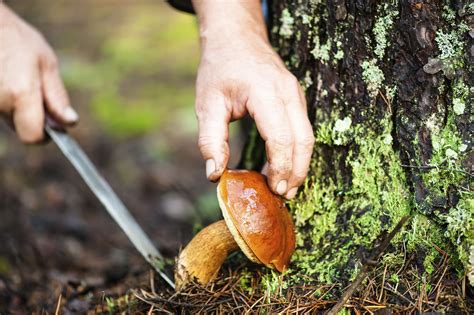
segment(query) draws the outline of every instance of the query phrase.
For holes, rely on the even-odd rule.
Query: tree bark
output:
[[[293,260],[293,272],[313,277],[314,282],[344,283],[354,278],[361,266],[363,253],[370,251],[383,231],[390,231],[404,215],[411,215],[412,219],[392,242],[388,252],[382,257],[381,266],[387,266],[386,280],[396,283],[414,276],[412,270],[427,283],[445,257],[449,257],[448,273],[461,280],[474,267],[469,262],[469,252],[474,260],[474,203],[470,183],[473,166],[472,135],[474,6],[467,1],[427,1],[314,0],[310,1],[274,0],[270,9],[270,37],[276,49],[306,90],[309,117],[313,123],[316,141],[310,172],[306,183],[290,206],[297,228],[298,248]],[[261,161],[262,145],[252,134],[244,158],[244,167],[256,167],[251,161]],[[291,281],[302,282],[302,277],[293,276]]]

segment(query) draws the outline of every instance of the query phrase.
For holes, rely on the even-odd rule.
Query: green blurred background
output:
[[[199,55],[197,27],[194,16],[174,11],[164,0],[146,1],[114,1],[110,0],[94,1],[22,1],[9,2],[16,12],[39,29],[53,46],[61,61],[61,71],[68,89],[72,95],[75,107],[79,107],[81,114],[88,115],[109,134],[121,138],[132,137],[171,126],[179,127],[181,131],[193,135],[196,130],[192,106],[194,93],[193,86]]]

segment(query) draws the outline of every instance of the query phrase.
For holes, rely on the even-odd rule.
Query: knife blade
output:
[[[55,143],[81,176],[88,186],[100,201],[115,221],[121,228],[135,247],[145,259],[157,272],[168,285],[175,289],[174,282],[162,271],[163,261],[163,257],[143,230],[127,209],[126,207],[112,189],[106,180],[101,176],[96,168],[75,140],[62,128],[56,128],[55,124],[47,121],[45,125],[45,131]]]

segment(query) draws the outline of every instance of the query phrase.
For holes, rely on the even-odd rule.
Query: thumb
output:
[[[225,105],[225,100],[223,96],[216,95],[203,98],[202,100],[198,97],[196,105],[196,111],[198,119],[199,129],[199,136],[198,145],[201,153],[206,163],[206,175],[209,180],[214,181],[218,180],[226,168],[229,158],[228,132],[228,127],[230,120],[230,114]]]
[[[47,65],[42,67],[42,74],[43,94],[48,114],[49,112],[53,117],[53,118],[62,124],[67,125],[71,125],[77,122],[79,118],[75,110],[71,107],[67,93],[59,74],[57,63],[56,61],[52,61]]]

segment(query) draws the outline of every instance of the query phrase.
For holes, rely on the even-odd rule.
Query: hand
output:
[[[201,33],[202,55],[197,80],[196,111],[199,123],[199,146],[206,163],[206,175],[212,181],[218,180],[227,166],[229,158],[228,126],[231,121],[242,118],[248,113],[255,121],[259,132],[266,143],[266,150],[268,162],[268,180],[270,188],[276,193],[292,199],[307,175],[314,141],[311,125],[308,119],[304,94],[296,78],[287,70],[279,57],[272,49],[268,41],[259,7],[253,7],[247,2],[233,2],[234,8],[228,1],[220,8],[217,2],[193,1],[201,23]],[[237,18],[237,23],[232,25],[231,16]],[[225,21],[219,22],[219,16],[224,17]]]
[[[43,131],[45,116],[45,108],[50,115],[61,124],[68,125],[74,124],[78,119],[77,113],[70,107],[68,96],[59,74],[57,59],[53,51],[41,35],[32,27],[22,20],[0,2],[0,113],[11,119],[19,137],[24,143],[38,143],[45,137]]]

